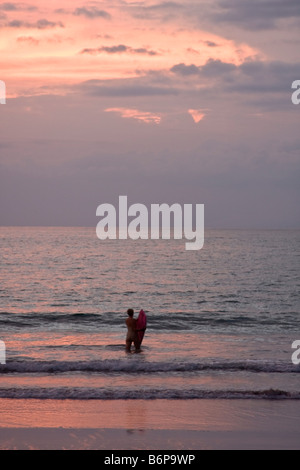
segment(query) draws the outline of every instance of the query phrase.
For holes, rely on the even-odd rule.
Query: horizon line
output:
[[[296,231],[300,230],[300,226],[298,227],[275,228],[267,227],[206,227],[204,231],[211,230],[228,230],[253,231],[257,230],[264,231]],[[34,225],[2,225],[0,222],[0,228],[58,228],[73,228],[92,229],[96,230],[96,226],[90,225]],[[118,230],[120,228],[117,224]]]

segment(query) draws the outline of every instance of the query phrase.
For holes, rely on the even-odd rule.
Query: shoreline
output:
[[[248,449],[277,450],[300,450],[300,402],[287,400],[282,401],[266,400],[144,400],[85,401],[59,400],[18,400],[0,399],[0,450],[14,449],[55,450],[66,449],[87,450],[91,449],[108,450],[238,450]]]
[[[92,429],[62,428],[0,428],[0,450],[74,450],[131,451],[145,450],[154,451],[159,450],[163,451],[174,450],[181,451],[200,450],[300,450],[299,438],[291,435],[284,436],[282,432],[269,431],[269,433],[249,431],[194,431],[162,429],[156,430]]]

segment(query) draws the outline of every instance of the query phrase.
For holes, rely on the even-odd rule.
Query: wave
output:
[[[4,324],[19,323],[20,325],[24,323],[28,326],[36,326],[36,324],[53,322],[56,323],[77,323],[84,322],[82,323],[92,322],[90,323],[99,322],[103,322],[104,318],[106,320],[110,318],[109,315],[116,320],[117,313],[110,313],[103,315],[95,313],[60,313],[56,312],[46,313],[31,313],[17,314],[6,312],[2,312],[0,318],[1,323]],[[64,304],[57,305],[56,303],[55,307],[62,306],[68,306],[70,305]]]
[[[271,400],[300,400],[300,392],[289,392],[281,390],[268,389],[266,390],[207,390],[185,389],[180,390],[176,389],[138,389],[134,390],[106,388],[99,388],[59,387],[57,388],[6,388],[0,389],[0,398],[4,399],[18,399],[63,400],[67,399],[76,400],[146,400],[165,399],[171,400],[215,399],[227,399],[233,400],[242,399]]]
[[[199,372],[203,371],[238,372],[269,373],[300,373],[300,366],[296,366],[292,364],[267,362],[247,361],[190,362],[142,362],[122,360],[111,360],[107,359],[102,361],[92,360],[94,361],[12,361],[0,366],[0,374],[11,373],[45,373],[49,374],[54,373],[90,372],[97,373],[109,373],[138,374],[143,373],[148,374],[158,373]]]
[[[222,310],[204,310],[200,312],[169,312],[161,314],[149,314],[148,319],[148,326],[150,330],[169,331],[200,330],[211,328],[215,329],[222,328],[246,328],[251,330],[255,330],[259,329],[263,326],[274,327],[279,330],[294,328],[299,323],[298,315],[284,315],[276,318],[276,323],[273,316],[268,317],[262,315],[247,313],[240,313],[229,311],[223,308]],[[52,330],[58,326],[67,328],[94,331],[95,327],[100,328],[119,328],[124,325],[124,314],[119,312],[93,313],[62,313],[58,312],[14,314],[3,311],[0,315],[0,326],[4,329],[27,328]],[[207,301],[198,301],[198,303],[204,303]]]

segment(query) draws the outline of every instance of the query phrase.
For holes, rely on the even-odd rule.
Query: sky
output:
[[[0,226],[97,226],[96,209],[102,203],[118,204],[119,195],[127,195],[129,204],[181,203],[205,204],[205,226],[209,228],[272,229],[300,228],[300,173],[300,106],[292,104],[292,83],[300,78],[300,0],[227,0],[133,1],[117,0],[86,2],[82,0],[32,0],[20,2],[0,2],[0,79],[6,83],[6,105],[0,104]]]

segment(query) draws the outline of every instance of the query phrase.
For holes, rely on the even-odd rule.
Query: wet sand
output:
[[[69,449],[86,450],[90,449],[111,450],[166,450],[279,449],[300,449],[300,401],[276,400],[149,400],[82,401],[78,400],[14,400],[1,399],[0,404],[0,449],[35,449],[50,450]]]

